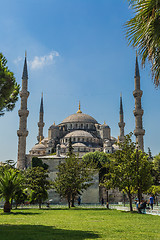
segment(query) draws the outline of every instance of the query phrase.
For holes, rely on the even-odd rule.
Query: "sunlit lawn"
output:
[[[44,210],[33,209],[13,210],[11,214],[3,214],[3,210],[0,210],[0,240],[52,240],[54,239],[59,240],[66,239],[73,240],[80,239],[78,240],[89,239],[132,239],[136,240],[149,239],[153,239],[157,240],[160,239],[160,216],[155,216],[143,214],[124,212],[113,210],[99,209],[101,208],[93,209],[86,208],[80,209],[73,209],[69,210],[65,208],[61,209],[56,208],[51,210],[44,209]]]

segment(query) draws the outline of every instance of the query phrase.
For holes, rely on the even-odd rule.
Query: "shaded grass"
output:
[[[58,240],[65,239],[73,240],[94,239],[134,239],[138,240],[160,239],[160,217],[156,216],[141,214],[112,210],[89,208],[80,208],[68,210],[67,208],[59,209],[56,208],[51,210],[45,209],[40,210],[36,209],[32,209],[14,210],[12,214],[2,214],[2,211],[0,211],[0,239],[3,240],[23,240],[50,240],[54,239]]]

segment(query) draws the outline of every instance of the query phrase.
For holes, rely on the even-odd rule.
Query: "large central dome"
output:
[[[62,123],[73,123],[77,122],[84,123],[94,123],[94,124],[98,123],[94,118],[86,114],[80,113],[77,113],[73,114],[69,116],[62,121]]]

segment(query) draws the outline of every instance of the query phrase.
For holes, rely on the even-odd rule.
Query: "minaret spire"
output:
[[[43,94],[42,92],[41,99],[40,110],[39,114],[39,118],[38,127],[39,129],[37,138],[38,142],[42,142],[40,141],[44,139],[43,132],[43,128],[45,124],[43,121],[44,112],[43,107]]]
[[[20,92],[21,103],[21,107],[19,111],[18,112],[19,118],[20,116],[19,126],[19,130],[17,131],[18,139],[18,153],[17,168],[20,169],[25,169],[26,167],[26,137],[28,136],[27,125],[27,119],[29,112],[27,109],[27,100],[29,95],[28,88],[28,79],[27,62],[26,55],[25,53],[24,68],[23,66],[22,83],[22,88]]]
[[[135,75],[135,90],[133,91],[133,95],[135,99],[135,108],[133,112],[135,117],[135,127],[134,134],[136,137],[136,142],[139,150],[140,148],[143,152],[144,150],[144,148],[143,137],[145,133],[145,130],[143,128],[143,123],[142,118],[143,114],[143,110],[141,106],[141,99],[143,92],[140,88],[140,78],[138,62],[138,57],[136,53]]]
[[[120,122],[118,123],[120,130],[120,132],[119,141],[123,141],[124,139],[124,129],[125,125],[124,118],[123,109],[122,98],[122,94],[120,94],[120,112],[119,110]]]

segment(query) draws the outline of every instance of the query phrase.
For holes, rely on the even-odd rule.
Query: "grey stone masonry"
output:
[[[27,101],[29,94],[28,90],[27,92],[28,86],[28,78],[27,63],[26,56],[25,54],[24,69],[23,67],[22,84],[22,88],[20,92],[21,103],[21,107],[19,111],[18,112],[19,118],[20,116],[19,125],[19,130],[17,131],[18,139],[18,153],[17,168],[20,169],[25,169],[26,167],[26,137],[28,136],[27,125],[27,119],[29,112],[27,109]]]
[[[135,90],[133,91],[133,95],[135,99],[135,108],[133,112],[135,117],[135,127],[134,134],[136,138],[136,142],[138,149],[142,149],[140,150],[144,151],[144,148],[143,137],[145,133],[145,130],[143,128],[143,123],[142,118],[143,114],[143,110],[141,106],[141,99],[143,92],[140,88],[140,75],[139,73],[138,58],[136,54],[136,58],[135,75]]]
[[[119,114],[120,118],[120,122],[118,124],[120,129],[120,133],[119,140],[122,141],[124,140],[124,129],[125,125],[124,118],[123,109],[122,100],[122,96],[120,96],[120,110]]]
[[[39,118],[38,127],[39,129],[37,138],[38,142],[39,142],[44,139],[43,132],[43,128],[45,124],[43,121],[44,112],[43,107],[43,94],[42,92],[41,101],[40,107]]]

